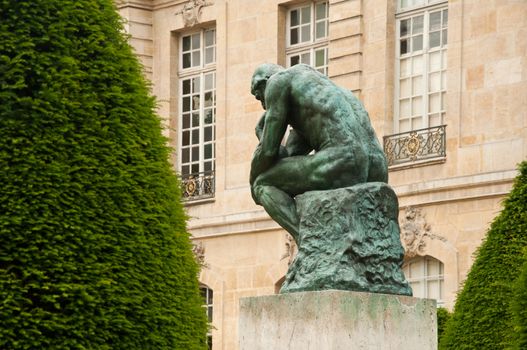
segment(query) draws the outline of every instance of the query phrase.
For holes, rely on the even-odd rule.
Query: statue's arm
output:
[[[283,86],[283,81],[279,80],[268,83],[265,97],[267,108],[265,115],[264,127],[261,136],[260,143],[254,154],[251,166],[251,185],[256,177],[270,168],[278,158],[282,139],[285,133],[287,126],[287,111],[288,101],[287,99],[288,89]]]
[[[286,148],[288,156],[307,155],[313,149],[306,141],[303,136],[299,134],[296,130],[292,129],[289,134],[287,139],[285,148]]]
[[[255,128],[255,132],[257,137],[259,141],[261,140],[264,129],[266,113],[265,111],[262,116],[258,122]]]

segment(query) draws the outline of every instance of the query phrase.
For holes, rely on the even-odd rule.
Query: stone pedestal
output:
[[[242,299],[240,303],[239,332],[240,350],[405,350],[437,350],[437,325],[435,300],[415,298],[406,296],[343,291],[320,291],[318,292],[303,292]]]
[[[297,238],[298,254],[289,268],[280,293],[323,290],[344,290],[405,295],[413,295],[401,269],[404,252],[400,239],[398,220],[398,201],[395,193],[386,183],[372,182],[345,188],[323,191],[311,191],[296,197],[297,212],[300,219],[299,234]]]

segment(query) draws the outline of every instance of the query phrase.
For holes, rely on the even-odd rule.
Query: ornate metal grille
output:
[[[445,134],[446,124],[441,126],[426,128],[398,134],[390,135],[384,137],[384,151],[387,157],[389,166],[411,163],[438,158],[442,158],[446,157],[446,132]]]
[[[190,201],[214,197],[215,187],[214,175],[214,171],[207,171],[209,172],[204,172],[182,175],[182,185],[183,201]]]

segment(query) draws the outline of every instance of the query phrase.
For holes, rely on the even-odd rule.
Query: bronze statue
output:
[[[274,64],[263,64],[257,68],[252,78],[251,92],[262,104],[265,111],[256,128],[256,133],[260,142],[254,154],[251,166],[250,184],[254,201],[263,206],[269,215],[292,235],[296,239],[298,235],[299,219],[296,212],[294,197],[308,191],[333,189],[347,187],[366,182],[387,182],[387,163],[382,149],[376,137],[366,111],[358,99],[350,92],[336,85],[328,78],[309,66],[301,64],[286,69]],[[285,147],[281,146],[281,142],[289,125],[291,129]]]

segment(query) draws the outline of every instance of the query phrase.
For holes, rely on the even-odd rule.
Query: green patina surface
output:
[[[252,195],[256,203],[262,205],[270,216],[293,236],[299,247],[299,254],[289,271],[282,292],[330,289],[340,289],[412,295],[401,271],[403,252],[399,239],[399,229],[397,221],[398,203],[394,193],[387,185],[387,163],[382,149],[376,137],[367,113],[360,101],[349,91],[339,87],[325,76],[306,65],[298,65],[287,69],[273,64],[264,64],[257,68],[252,78],[251,92],[260,101],[265,111],[257,125],[256,132],[259,142],[252,159],[250,180]],[[290,129],[285,146],[281,144],[287,129]],[[375,184],[364,190],[363,184]],[[298,200],[301,194],[309,199]]]

